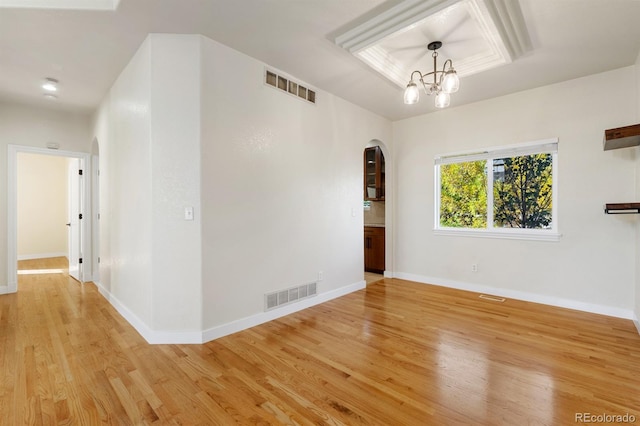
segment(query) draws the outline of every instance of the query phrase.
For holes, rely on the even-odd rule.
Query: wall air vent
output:
[[[280,75],[274,71],[265,68],[265,83],[270,86],[281,90],[298,98],[309,102],[315,104],[316,100],[316,92],[312,90],[300,83],[292,80],[290,78]]]
[[[265,294],[265,312],[274,308],[296,302],[317,295],[317,283],[315,282],[306,284]]]

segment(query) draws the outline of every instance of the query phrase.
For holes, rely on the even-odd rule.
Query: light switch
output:
[[[195,220],[194,219],[194,211],[193,207],[185,207],[184,214],[184,220],[189,221]]]

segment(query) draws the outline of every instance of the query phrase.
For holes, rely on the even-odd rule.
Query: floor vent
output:
[[[293,303],[317,295],[317,282],[313,282],[307,284],[265,294],[265,311],[273,309],[277,307]]]
[[[505,302],[506,299],[501,297],[492,296],[481,294],[479,297],[479,298],[491,301],[499,302],[501,303]]]
[[[316,92],[308,88],[303,85],[288,78],[280,75],[275,72],[265,68],[265,83],[270,86],[279,89],[296,97],[314,104],[316,103]]]

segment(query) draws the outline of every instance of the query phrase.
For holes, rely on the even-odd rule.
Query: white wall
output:
[[[363,251],[362,158],[364,146],[374,138],[389,144],[391,127],[388,121],[325,92],[317,91],[317,103],[313,105],[264,84],[264,64],[211,40],[203,38],[202,163],[203,327],[212,329],[245,318],[258,316],[264,311],[264,293],[317,281],[319,272],[323,271],[323,279],[319,284],[319,292],[325,295],[350,289],[363,284]]]
[[[61,256],[67,256],[68,246],[68,232],[66,224],[68,220],[68,159],[63,157],[23,153],[19,153],[17,164],[17,249],[18,259],[31,259]]]
[[[142,45],[120,75],[110,92],[108,108],[108,139],[98,136],[101,143],[101,153],[106,154],[108,160],[105,164],[101,154],[101,183],[107,179],[109,190],[108,205],[101,205],[101,216],[108,216],[110,226],[103,238],[110,238],[110,258],[106,262],[111,266],[109,290],[114,297],[148,327],[152,325],[152,260],[151,256],[152,242],[152,203],[151,192],[152,188],[151,163],[152,148],[151,133],[151,90],[150,63],[151,47],[147,39]],[[101,261],[106,254],[101,252]],[[101,188],[101,193],[107,192]]]
[[[637,119],[637,92],[628,89],[635,84],[634,66],[443,111],[393,123],[394,153],[396,160],[397,189],[395,271],[397,276],[428,282],[474,289],[628,317],[633,309],[636,256],[635,215],[603,215],[603,203],[631,200],[636,197],[635,174],[637,162],[632,148],[604,152],[602,148],[603,129],[634,123]],[[563,235],[559,242],[541,242],[434,235],[434,155],[557,137],[559,141],[558,191],[559,230]],[[479,272],[471,272],[471,263],[478,264]],[[606,90],[593,90],[605,86]]]
[[[44,148],[48,142],[57,142],[62,150],[80,152],[90,152],[90,121],[88,115],[43,109],[22,105],[4,103],[0,102],[0,246],[0,294],[7,288],[7,205],[8,190],[7,185],[7,145],[11,144]]]
[[[103,292],[148,340],[157,341],[163,340],[166,332],[192,332],[201,330],[200,188],[199,155],[200,129],[199,113],[200,63],[200,36],[150,35],[121,74],[94,118],[94,134],[100,146],[101,248],[100,286]],[[196,220],[184,221],[184,210],[187,206],[194,207]]]

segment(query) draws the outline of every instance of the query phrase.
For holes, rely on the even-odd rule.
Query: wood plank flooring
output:
[[[365,271],[364,273],[364,277],[367,284],[367,285],[379,281],[385,277],[381,274],[374,273]]]
[[[80,284],[63,273],[20,275],[18,294],[0,295],[0,425],[47,424],[91,425],[98,424],[129,425],[159,424],[178,425],[458,425],[555,425],[576,424],[576,415],[630,415],[640,425],[640,337],[630,321],[511,300],[500,303],[479,299],[476,294],[394,279],[380,280],[363,290],[286,317],[203,345],[148,345],[104,299],[92,283]]]

